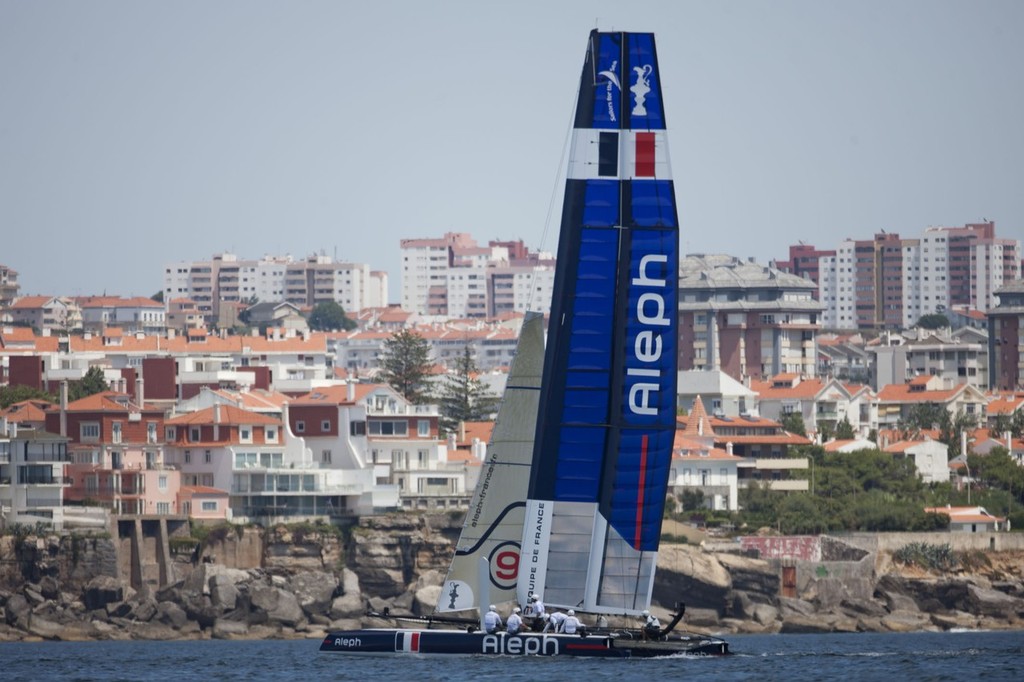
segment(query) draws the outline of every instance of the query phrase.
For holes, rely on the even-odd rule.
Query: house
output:
[[[14,301],[7,310],[9,316],[13,324],[29,327],[44,333],[52,332],[67,333],[82,329],[82,313],[80,307],[73,299],[66,297],[34,296],[23,296]]]
[[[53,403],[43,400],[27,400],[12,404],[7,408],[0,411],[0,418],[6,419],[8,423],[18,425],[19,429],[30,429],[45,430],[46,416],[46,409],[53,407]]]
[[[411,426],[406,410],[396,408],[401,396],[386,387],[348,383],[320,388],[292,399],[287,403],[284,421],[288,439],[297,438],[303,445],[304,457],[319,468],[331,472],[333,484],[345,491],[344,509],[350,512],[367,513],[375,509],[390,508],[399,506],[399,485],[391,479],[391,463],[386,461],[384,451],[373,450],[370,436],[394,437],[397,450],[398,444],[409,445],[403,439],[411,431],[419,433],[419,424],[414,419]],[[389,400],[377,395],[378,391],[391,391],[387,398],[396,400],[393,419],[380,415],[371,418],[369,412],[378,405],[387,406]]]
[[[757,413],[759,394],[720,370],[682,370],[678,372],[677,391],[677,408],[689,413],[699,396],[706,410],[710,410],[710,414],[737,417],[742,414]]]
[[[69,463],[65,466],[69,482],[64,499],[77,502],[96,501],[116,514],[147,515],[178,515],[177,494],[180,487],[181,472],[164,465],[163,429],[164,415],[163,410],[138,405],[126,394],[113,391],[101,392],[67,404],[63,386],[61,405],[48,410],[46,416],[47,431],[67,436]]]
[[[743,487],[756,483],[766,483],[771,490],[786,491],[805,491],[810,488],[806,479],[792,477],[795,472],[806,471],[810,465],[807,457],[790,456],[789,451],[791,447],[811,444],[811,439],[784,431],[778,422],[762,417],[748,415],[736,418],[726,417],[709,417],[708,422],[714,437],[714,445],[729,454],[733,454],[742,458],[737,464],[738,486]]]
[[[1008,520],[1003,517],[998,517],[991,514],[981,506],[953,507],[948,505],[944,507],[924,508],[926,513],[944,514],[950,518],[949,528],[950,532],[969,532],[974,533],[1006,531],[1010,530]]]
[[[701,397],[697,395],[684,425],[676,430],[669,481],[669,486],[677,495],[687,489],[700,490],[704,496],[704,504],[711,509],[734,511],[739,510],[738,491],[738,466],[744,459],[724,449],[715,446],[715,435],[713,427],[705,411]]]
[[[808,434],[815,434],[827,428],[834,432],[837,425],[844,420],[848,421],[855,433],[866,434],[877,425],[877,414],[874,394],[868,386],[860,384],[847,384],[835,379],[808,378],[793,374],[778,374],[765,381],[751,381],[750,386],[758,395],[758,411],[763,417],[780,421],[788,414],[795,413],[800,415]]]
[[[65,468],[68,461],[67,447],[68,439],[45,431],[19,428],[17,424],[0,419],[0,529],[14,524],[33,525],[41,523],[59,530],[65,528],[64,490],[67,483]],[[102,527],[106,517],[94,515],[95,525]]]
[[[894,427],[908,419],[915,408],[930,403],[943,407],[954,418],[959,411],[978,420],[983,417],[988,400],[980,390],[966,383],[962,383],[952,388],[942,388],[943,380],[938,377],[923,376],[914,379],[905,384],[891,384],[880,388],[877,397],[879,427]]]
[[[315,481],[303,478],[305,472],[296,470],[295,464],[303,461],[302,445],[294,441],[290,448],[284,439],[283,423],[280,419],[215,402],[211,407],[168,418],[165,423],[166,461],[181,471],[182,486],[203,489],[180,493],[179,500],[191,502],[189,509],[194,514],[197,494],[207,507],[199,511],[230,519],[237,517],[248,519],[269,517],[312,516],[323,514],[328,502],[339,504],[341,500],[317,499]],[[224,507],[230,506],[230,512],[212,504],[221,498],[217,494],[223,494]]]
[[[920,440],[907,440],[899,441],[885,447],[882,451],[904,457],[912,460],[919,475],[924,483],[937,483],[950,482],[950,470],[948,462],[948,446],[936,440],[925,438]]]
[[[849,453],[864,450],[875,450],[879,448],[876,443],[870,440],[863,438],[857,438],[853,439],[835,439],[823,444],[823,449],[829,453]]]

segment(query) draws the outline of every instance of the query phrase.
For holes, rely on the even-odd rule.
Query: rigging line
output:
[[[574,125],[576,108],[582,86],[580,83],[569,107],[569,122],[563,142],[561,155],[552,188],[540,242],[537,248],[539,253],[544,252],[551,229],[552,216],[554,212],[558,190],[565,182],[564,173],[567,163]],[[527,302],[527,310],[538,310],[533,306],[537,295],[536,281],[538,274],[536,267],[530,273],[530,292]],[[552,252],[557,254],[557,243]]]

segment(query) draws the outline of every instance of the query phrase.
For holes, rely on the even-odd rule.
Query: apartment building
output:
[[[740,382],[746,378],[759,378],[785,372],[813,376],[816,371],[816,335],[820,325],[821,304],[813,298],[814,284],[805,279],[725,255],[689,255],[681,261],[679,288],[680,370],[719,369]]]
[[[928,227],[919,238],[902,239],[896,233],[880,232],[870,240],[845,240],[838,245],[834,256],[818,250],[818,297],[824,305],[823,326],[829,329],[895,329],[912,327],[924,315],[959,309],[986,311],[996,305],[996,290],[1021,276],[1021,240],[997,238],[994,221],[955,227]],[[783,260],[786,267],[797,268],[796,264]]]
[[[989,385],[993,390],[1010,391],[1024,388],[1024,280],[1019,279],[1005,285],[995,292],[999,303],[988,312]]]
[[[167,266],[164,273],[164,300],[191,299],[208,326],[215,326],[226,312],[221,306],[257,301],[270,302],[286,301],[300,307],[311,307],[321,302],[334,301],[350,314],[367,307],[378,307],[387,304],[387,273],[371,270],[367,264],[337,262],[327,255],[313,255],[301,260],[286,256],[266,256],[257,260],[240,259],[236,254],[220,253],[205,261],[182,262]]]
[[[20,287],[18,280],[18,272],[5,265],[0,264],[0,321],[3,321],[3,311],[7,308],[18,298]]]
[[[446,233],[442,238],[402,239],[400,245],[402,260],[401,303],[404,310],[424,315],[452,318],[493,318],[511,312],[523,313],[529,310],[548,313],[553,289],[554,262],[550,254],[530,252],[521,242],[492,241],[482,248],[468,233]]]

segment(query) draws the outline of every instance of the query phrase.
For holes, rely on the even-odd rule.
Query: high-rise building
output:
[[[442,238],[408,239],[401,240],[402,267],[401,302],[403,309],[423,315],[452,318],[494,318],[510,312],[549,312],[553,285],[554,260],[549,254],[532,252],[520,241],[491,241],[483,248],[467,233],[446,233]]]
[[[999,303],[988,312],[989,374],[989,384],[992,390],[1014,391],[1024,388],[1024,280],[1018,279],[995,291]]]
[[[996,238],[993,221],[956,228],[942,227],[927,228],[919,239],[901,239],[898,234],[881,232],[871,240],[848,240],[841,242],[833,257],[818,251],[818,298],[824,303],[823,327],[831,329],[910,328],[924,315],[949,312],[952,308],[986,310],[995,305],[994,290],[1021,276],[1020,240]]]
[[[194,302],[208,324],[212,325],[220,318],[222,304],[261,302],[288,302],[300,307],[310,307],[322,302],[334,301],[352,316],[364,308],[384,306],[387,302],[387,273],[370,270],[367,264],[341,263],[326,255],[314,255],[300,261],[288,256],[265,256],[258,260],[240,259],[236,254],[222,253],[207,261],[182,262],[165,267],[163,298],[167,301],[185,298]]]

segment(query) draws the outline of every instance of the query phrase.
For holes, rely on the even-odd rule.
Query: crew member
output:
[[[561,632],[561,626],[563,622],[567,617],[565,613],[556,611],[550,614],[546,614],[546,622],[542,632]]]
[[[502,620],[496,609],[495,605],[491,604],[488,611],[484,616],[483,623],[485,631],[489,634],[495,634],[502,626]]]
[[[532,617],[531,625],[531,629],[537,632],[541,631],[545,623],[545,606],[538,593],[531,596],[528,604],[525,610],[525,615]]]
[[[521,610],[517,605],[507,619],[506,628],[507,633],[511,635],[517,634],[521,631],[523,624],[521,616],[520,617]]]
[[[573,609],[569,609],[566,616],[561,625],[562,631],[566,634],[576,634],[578,629],[581,628],[582,624],[580,620],[576,617]]]
[[[659,619],[647,610],[644,610],[641,615],[645,620],[642,628],[643,634],[645,639],[657,639],[660,635],[661,625]]]

